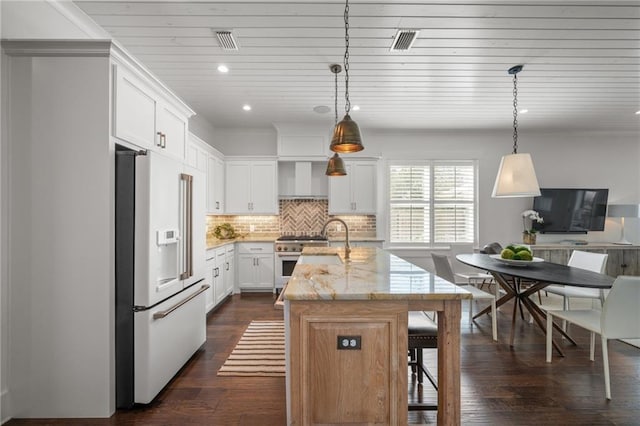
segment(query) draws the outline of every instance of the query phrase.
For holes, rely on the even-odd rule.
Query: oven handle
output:
[[[301,253],[292,253],[290,252],[286,253],[278,252],[277,255],[280,258],[289,257],[293,259],[296,259],[300,257],[301,255]]]

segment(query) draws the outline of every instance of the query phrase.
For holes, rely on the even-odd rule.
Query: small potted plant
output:
[[[534,221],[538,223],[544,223],[543,219],[537,211],[531,210],[527,210],[521,213],[523,220],[523,243],[528,244],[536,244],[536,236],[537,230],[533,229],[533,225]],[[529,220],[529,227],[527,227],[527,220]]]

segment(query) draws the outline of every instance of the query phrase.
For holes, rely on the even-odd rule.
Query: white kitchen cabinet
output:
[[[271,215],[278,214],[277,189],[277,162],[273,160],[226,160],[226,195],[225,214],[264,214]]]
[[[215,295],[214,279],[215,259],[215,249],[209,249],[206,253],[206,263],[205,284],[208,284],[210,286],[207,290],[205,294],[206,298],[205,300],[206,312],[208,312],[214,307]]]
[[[200,139],[196,136],[190,133],[189,138],[187,145],[186,152],[186,162],[188,165],[206,173],[208,178],[207,162],[209,155],[209,153],[205,147],[206,143]],[[208,182],[207,187],[208,189]]]
[[[272,291],[274,283],[274,258],[273,243],[239,243],[237,246],[238,253],[237,260],[238,261],[237,274],[238,289],[242,291],[246,290],[259,291]]]
[[[377,181],[378,168],[377,161],[361,160],[354,160],[350,161],[344,160],[345,166],[347,172],[347,176],[329,178],[329,203],[328,208],[329,214],[376,214],[376,203]]]
[[[225,213],[224,203],[225,185],[225,163],[223,159],[218,156],[211,154],[207,155],[207,175],[208,181],[207,204],[207,210],[209,214],[219,215]]]
[[[226,245],[225,268],[224,276],[225,290],[226,294],[229,295],[233,294],[234,290],[235,278],[235,244]]]
[[[234,252],[234,244],[227,244],[227,245],[207,250],[206,263],[206,271],[205,282],[211,286],[206,293],[206,306],[207,312],[222,303],[230,293],[227,288],[228,284],[227,279],[233,279],[233,273],[229,273],[230,264],[227,261],[227,255],[228,251]]]
[[[213,280],[214,284],[215,306],[219,305],[225,298],[227,294],[225,287],[225,277],[226,255],[226,247],[222,246],[224,247],[217,248],[215,252],[216,263],[214,271]]]
[[[167,101],[146,81],[127,69],[123,66],[115,65],[114,70],[114,118],[113,122],[114,136],[118,138],[144,148],[161,151],[184,161],[188,129],[188,118],[194,112],[182,108],[174,107]]]

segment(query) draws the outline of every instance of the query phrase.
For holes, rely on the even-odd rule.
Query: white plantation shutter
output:
[[[431,179],[429,167],[420,165],[398,166],[391,165],[389,170],[390,174],[390,243],[407,242],[423,242],[430,240],[430,205]]]
[[[389,196],[390,216],[389,231],[391,244],[406,243],[420,243],[424,244],[443,243],[471,243],[475,242],[476,216],[476,165],[472,160],[462,162],[423,162],[419,164],[389,165]]]

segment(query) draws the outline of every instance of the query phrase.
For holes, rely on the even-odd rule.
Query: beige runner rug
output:
[[[284,321],[275,321],[252,321],[247,328],[234,349],[218,372],[218,376],[256,376],[285,377],[284,332]]]

